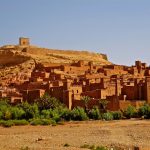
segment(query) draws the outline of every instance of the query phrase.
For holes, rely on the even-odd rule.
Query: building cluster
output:
[[[108,105],[108,109],[113,110],[125,109],[129,104],[137,107],[141,106],[144,102],[150,103],[150,67],[140,61],[136,61],[135,65],[131,66],[113,65],[115,64],[101,66],[99,65],[94,65],[93,62],[85,62],[81,60],[70,64],[53,64],[55,63],[47,64],[35,63],[35,67],[31,73],[30,78],[24,80],[24,82],[19,82],[14,78],[12,82],[7,86],[0,86],[0,97],[5,97],[9,99],[12,103],[16,103],[24,101],[31,103],[38,98],[42,96],[46,93],[53,97],[55,97],[65,104],[70,109],[79,106],[83,107],[84,103],[81,99],[82,96],[89,96],[91,99],[89,103],[89,107],[93,107],[94,105],[98,105],[100,99],[106,99],[109,101]]]
[[[66,104],[69,109],[71,109],[77,106],[83,106],[84,104],[80,97],[84,96],[88,96],[92,99],[89,103],[89,107],[91,107],[98,104],[99,99],[106,99],[109,101],[108,106],[110,110],[117,110],[126,108],[130,104],[138,107],[145,102],[150,103],[150,67],[147,67],[145,63],[141,63],[140,61],[136,61],[134,66],[129,67],[125,66],[115,65],[109,65],[101,66],[93,65],[92,61],[87,64],[83,61],[79,61],[71,64],[35,64],[35,67],[31,74],[30,78],[21,83],[15,82],[15,77],[11,84],[7,87],[1,87],[0,92],[0,97],[6,97],[11,100],[12,103],[16,103],[24,101],[27,101],[31,103],[36,99],[40,97],[45,93],[48,93],[50,96],[55,97],[61,101],[62,103]]]

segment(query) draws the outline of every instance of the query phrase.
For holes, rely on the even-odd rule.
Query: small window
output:
[[[77,92],[78,94],[78,89]]]

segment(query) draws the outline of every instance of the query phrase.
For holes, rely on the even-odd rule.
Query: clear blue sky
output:
[[[115,63],[129,65],[133,64],[135,60],[139,59],[146,62],[150,64],[150,0],[0,0],[0,45],[10,44],[14,44],[18,43],[18,37],[23,36],[31,38],[31,43],[34,45],[38,45],[42,47],[56,48],[61,49],[89,50],[94,51],[99,53],[103,53],[107,54],[110,60]]]

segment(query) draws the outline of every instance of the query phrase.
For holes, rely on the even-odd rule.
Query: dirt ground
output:
[[[126,150],[129,150],[129,147],[138,146],[143,148],[139,150],[150,150],[150,121],[146,120],[124,120],[120,121],[112,121],[108,122],[104,121],[95,121],[73,122],[65,123],[64,125],[50,126],[15,126],[10,128],[6,128],[0,127],[0,150],[86,150],[83,148],[79,148],[84,144],[101,146],[101,145],[105,146],[114,147],[119,147]],[[63,146],[68,143],[68,147]]]

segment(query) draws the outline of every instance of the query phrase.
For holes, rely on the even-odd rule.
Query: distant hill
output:
[[[31,72],[34,67],[34,59],[36,62],[45,63],[70,63],[75,62],[79,60],[83,60],[86,62],[85,63],[89,61],[93,61],[94,64],[101,65],[111,64],[112,63],[108,61],[107,56],[108,55],[96,53],[87,51],[69,50],[62,50],[54,49],[42,48],[35,46],[29,46],[9,45],[5,45],[7,46],[0,47],[0,80],[2,80],[4,78],[8,78],[13,74],[20,73],[25,74]]]

